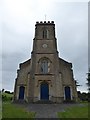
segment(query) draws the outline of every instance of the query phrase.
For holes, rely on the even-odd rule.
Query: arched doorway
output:
[[[71,91],[69,86],[66,86],[65,89],[65,100],[69,101],[70,99],[71,101]]]
[[[43,100],[49,100],[49,86],[46,82],[42,82],[44,83],[41,83],[40,90],[40,99]]]
[[[23,99],[22,100],[24,99],[24,95],[25,87],[24,86],[20,86],[19,89],[19,99]]]

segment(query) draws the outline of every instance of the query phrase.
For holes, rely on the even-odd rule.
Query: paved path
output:
[[[34,117],[39,118],[57,118],[57,112],[64,111],[65,108],[72,106],[81,105],[79,104],[30,104],[28,105],[27,105],[26,109],[30,111],[36,112],[36,116]]]

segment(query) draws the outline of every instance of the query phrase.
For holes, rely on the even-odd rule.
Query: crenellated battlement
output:
[[[41,22],[37,21],[36,24],[36,25],[39,24],[54,24],[54,21],[39,21]]]

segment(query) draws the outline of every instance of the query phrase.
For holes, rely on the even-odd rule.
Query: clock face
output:
[[[47,48],[47,44],[43,44],[42,46],[43,48]]]

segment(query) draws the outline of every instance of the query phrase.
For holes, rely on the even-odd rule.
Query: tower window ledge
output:
[[[37,74],[39,73],[35,74],[36,75],[48,76],[49,75],[55,75],[53,73],[49,74]]]

